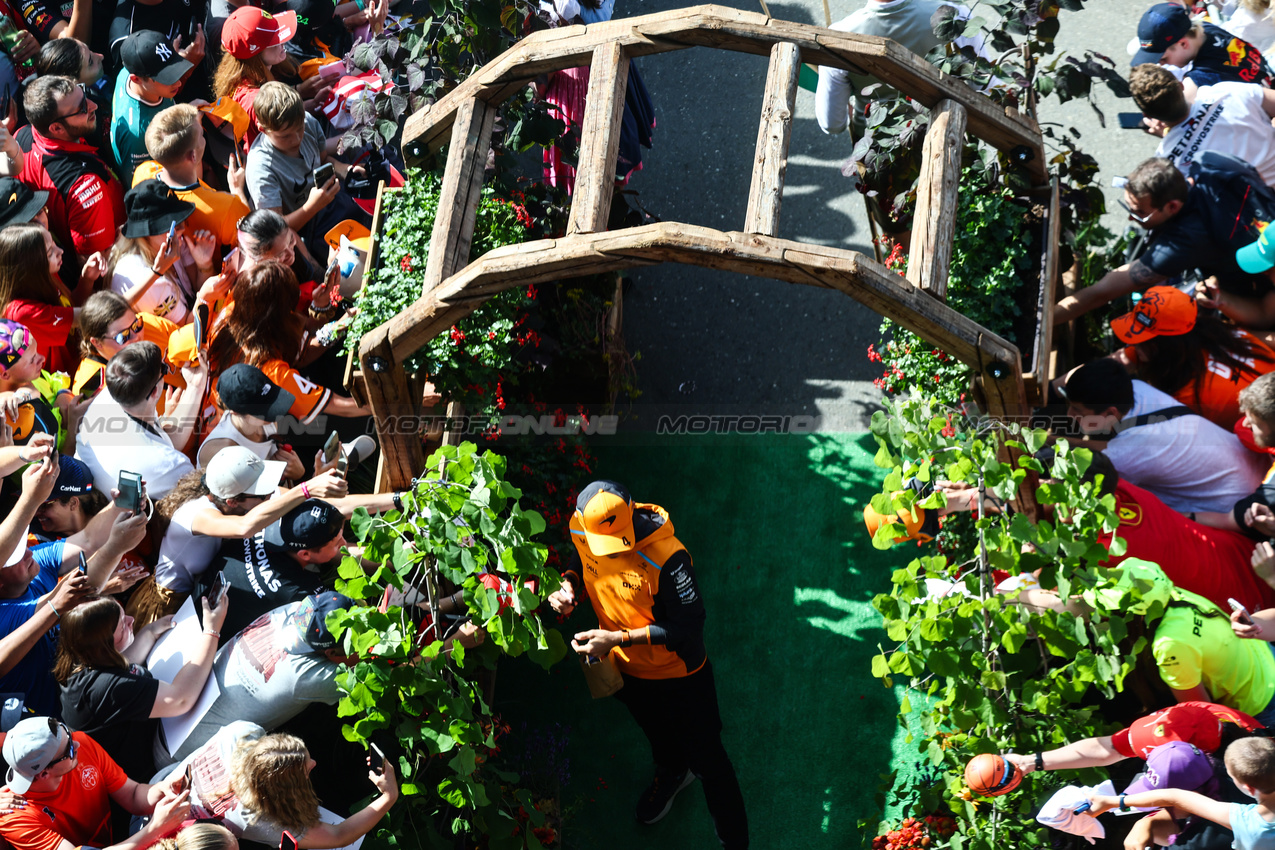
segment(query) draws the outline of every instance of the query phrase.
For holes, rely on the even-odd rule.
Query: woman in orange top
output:
[[[292,365],[310,360],[313,353],[304,350],[316,346],[310,334],[319,323],[301,316],[292,309],[300,297],[300,287],[292,270],[276,261],[268,261],[239,274],[232,287],[232,299],[213,322],[208,350],[211,370],[215,376],[240,361],[257,367],[275,384],[292,394],[295,400],[289,412],[303,423],[310,423],[321,413],[345,417],[369,416],[372,412],[351,398],[339,395],[306,379]]]
[[[1241,415],[1238,404],[1238,393],[1260,376],[1275,369],[1275,352],[1253,335],[1226,322],[1211,313],[1199,313],[1196,299],[1172,286],[1157,286],[1149,289],[1133,311],[1113,320],[1111,324],[1116,336],[1130,345],[1117,354],[1135,377],[1169,394],[1197,413],[1229,431]]]

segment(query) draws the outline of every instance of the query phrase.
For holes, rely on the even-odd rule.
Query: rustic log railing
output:
[[[1019,349],[945,304],[961,153],[966,131],[1023,162],[1034,185],[1047,184],[1041,136],[1034,120],[1005,110],[892,41],[779,20],[729,8],[707,5],[639,17],[539,32],[520,42],[432,105],[408,117],[402,142],[408,164],[424,163],[450,141],[421,299],[362,338],[359,345],[360,370],[351,375],[375,412],[382,448],[379,487],[402,487],[424,467],[420,436],[397,424],[418,412],[402,362],[496,293],[513,287],[665,262],[701,266],[839,290],[970,365],[976,372],[975,388],[987,412],[1002,417],[1020,414],[1028,399]],[[670,222],[605,233],[612,195],[625,87],[631,58],[699,46],[770,56],[743,232],[727,232]],[[933,110],[926,139],[909,277],[903,278],[858,252],[776,237],[801,62],[866,71]],[[501,102],[542,74],[587,64],[591,67],[575,192],[566,236],[496,249],[466,265],[495,111]]]

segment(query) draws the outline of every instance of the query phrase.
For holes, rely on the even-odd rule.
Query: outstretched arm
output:
[[[1081,289],[1057,303],[1054,313],[1054,323],[1059,324],[1070,321],[1121,296],[1161,283],[1168,278],[1153,271],[1140,260],[1136,260],[1129,264],[1109,272],[1094,285]]]

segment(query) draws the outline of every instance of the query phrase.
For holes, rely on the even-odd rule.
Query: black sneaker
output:
[[[654,824],[666,816],[670,810],[677,794],[692,783],[696,776],[688,769],[683,773],[671,773],[658,770],[652,782],[640,797],[635,812],[637,820],[644,824]]]

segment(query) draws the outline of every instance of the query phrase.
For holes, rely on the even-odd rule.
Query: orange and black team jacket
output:
[[[578,519],[574,514],[569,527],[577,555],[566,572],[578,594],[582,586],[594,606],[601,628],[612,631],[625,629],[639,634],[645,628],[650,644],[615,648],[613,657],[622,674],[644,679],[666,679],[684,677],[699,670],[707,660],[703,637],[705,610],[689,554],[674,535],[673,524],[664,509],[652,504],[635,504],[633,522],[637,542],[634,550],[612,557],[592,555]]]

